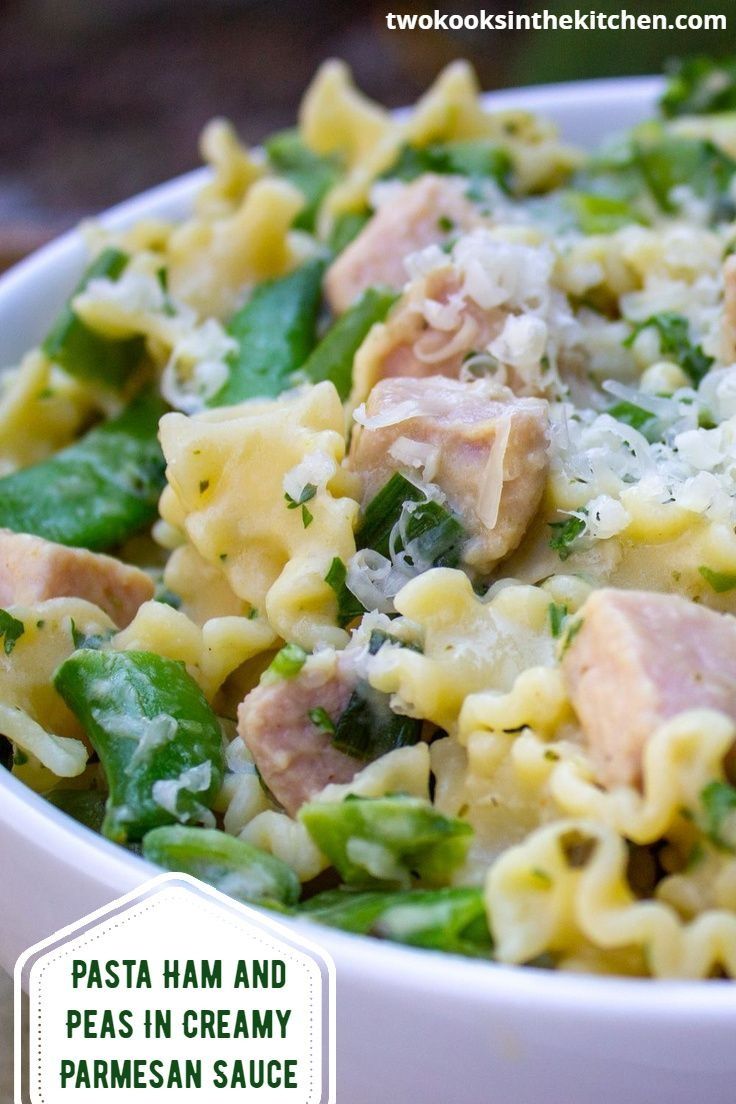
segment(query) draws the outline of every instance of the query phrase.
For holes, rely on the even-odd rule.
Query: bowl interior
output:
[[[583,1001],[588,1011],[623,1012],[635,1006],[639,1016],[672,1016],[685,1009],[689,1017],[696,1009],[703,1025],[726,1009],[733,1015],[736,990],[730,983],[665,983],[568,975],[465,961],[451,956],[431,955],[431,970],[427,970],[427,953],[351,936],[302,921],[291,921],[300,924],[342,964],[390,989],[400,976],[402,986],[419,993],[461,996],[463,1003],[481,1006],[503,994],[508,1002],[579,1010]],[[15,910],[25,910],[21,921],[11,925],[15,936],[8,937],[0,924],[0,960],[9,970],[22,949],[85,912],[135,887],[155,872],[147,863],[82,827],[0,770],[0,828],[4,849],[29,844],[42,890],[46,875],[55,870],[60,896],[52,909],[43,909],[41,894],[21,889]],[[657,77],[588,81],[491,93],[485,98],[489,106],[520,108],[547,115],[559,123],[564,139],[590,148],[603,136],[630,126],[652,114],[661,83]],[[36,253],[0,278],[0,367],[12,364],[41,337],[85,265],[84,238],[74,230]],[[183,216],[207,172],[200,169],[153,189],[106,212],[100,220],[111,228],[127,226],[141,217],[172,219]],[[83,874],[84,888],[77,881]]]

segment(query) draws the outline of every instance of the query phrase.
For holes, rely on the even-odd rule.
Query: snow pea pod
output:
[[[118,842],[140,839],[151,828],[178,822],[214,822],[209,810],[220,787],[224,770],[223,740],[219,723],[196,683],[181,663],[147,652],[108,652],[81,648],[60,666],[54,678],[55,687],[84,728],[101,761],[110,791],[102,828],[103,835]]]
[[[149,861],[168,870],[183,872],[198,878],[231,897],[244,903],[256,902],[289,906],[296,904],[300,894],[300,883],[294,871],[285,863],[249,843],[218,830],[177,826],[156,828],[147,833],[143,841],[143,855]]]
[[[314,231],[320,205],[326,194],[340,177],[340,166],[338,158],[322,156],[307,148],[296,129],[280,131],[266,140],[265,147],[270,163],[276,171],[301,191],[305,198],[305,206],[295,219],[294,227],[310,232]]]
[[[154,520],[157,512],[157,501],[164,484],[164,461],[157,438],[158,421],[166,409],[161,398],[148,392],[132,402],[121,415],[93,429],[77,442],[46,460],[0,479],[0,526],[19,532],[30,533],[62,544],[103,551],[113,548]]]
[[[303,365],[303,373],[310,382],[317,383],[328,379],[334,384],[342,400],[347,399],[352,386],[352,371],[355,354],[373,325],[383,320],[399,294],[387,288],[369,288],[353,306],[337,319]]]
[[[372,891],[358,892],[341,889],[326,891],[304,903],[302,910],[308,918],[323,924],[359,934],[369,934],[395,942],[474,957],[489,957],[491,942],[482,890],[475,887],[450,887],[433,890],[421,890],[399,893]]]
[[[462,821],[444,816],[423,799],[402,795],[378,798],[351,796],[340,802],[313,801],[302,806],[299,816],[317,845],[348,884],[359,885],[410,886],[413,874],[429,886],[446,884],[453,870],[463,862],[472,836],[471,826]]]
[[[121,275],[130,260],[127,254],[115,248],[107,248],[88,267],[75,291],[59,313],[41,348],[47,356],[71,375],[82,380],[99,383],[116,390],[121,389],[140,362],[144,349],[143,337],[113,339],[91,329],[75,312],[72,305],[74,297],[84,291],[92,280],[102,278],[114,281]]]
[[[229,323],[228,332],[238,342],[238,350],[228,358],[230,376],[221,389],[208,401],[208,405],[214,407],[237,403],[255,397],[275,397],[291,385],[291,377],[307,358],[315,343],[317,316],[319,310],[324,262],[315,259],[287,275],[258,285],[248,301]]]

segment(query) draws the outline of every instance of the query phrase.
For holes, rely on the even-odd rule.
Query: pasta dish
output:
[[[658,116],[584,153],[566,144],[550,121],[523,112],[488,110],[467,64],[451,64],[410,111],[397,116],[362,95],[342,62],[325,63],[304,96],[297,125],[250,150],[223,119],[207,125],[201,147],[211,171],[182,221],[143,220],[122,232],[84,225],[90,263],[38,347],[0,374],[0,754],[4,767],[71,817],[163,868],[193,874],[235,898],[361,934],[502,963],[637,976],[695,978],[736,977],[736,64],[695,59],[680,65],[666,86]]]

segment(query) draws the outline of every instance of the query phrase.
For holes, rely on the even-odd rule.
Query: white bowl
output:
[[[728,982],[683,983],[601,978],[506,967],[413,950],[308,925],[310,936],[332,953],[337,966],[338,1104],[534,1104],[690,1104],[695,1098],[708,1104],[731,1104],[736,1098],[736,985]],[[80,826],[0,770],[0,962],[8,971],[24,948],[141,883],[154,872],[149,865]],[[622,129],[651,114],[660,82],[650,78],[594,81],[501,92],[488,96],[489,104],[524,108],[554,116],[567,139],[590,146],[611,130]],[[0,280],[0,364],[8,364],[39,339],[84,266],[84,249],[78,234],[70,233],[19,265]],[[180,217],[204,174],[198,170],[117,207],[103,218],[109,226],[125,226],[143,216]]]

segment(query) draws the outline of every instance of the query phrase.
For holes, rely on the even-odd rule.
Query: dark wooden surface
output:
[[[432,10],[411,0],[357,3],[311,0],[0,0],[0,256],[6,263],[83,217],[197,164],[196,140],[203,123],[215,113],[231,116],[244,136],[254,141],[292,120],[298,100],[320,60],[334,54],[348,59],[365,89],[391,105],[413,100],[443,65],[455,57],[470,56],[486,88],[612,73],[655,71],[665,56],[684,49],[726,50],[729,42],[724,37],[656,34],[577,33],[388,32],[385,12]],[[540,5],[522,0],[453,0],[440,8],[447,11],[536,10]],[[725,6],[736,21],[733,0],[708,0],[709,12]],[[564,0],[547,0],[547,8],[560,11],[577,6]],[[682,10],[681,0],[659,0],[658,9]],[[619,9],[619,0],[598,0],[597,7]]]

